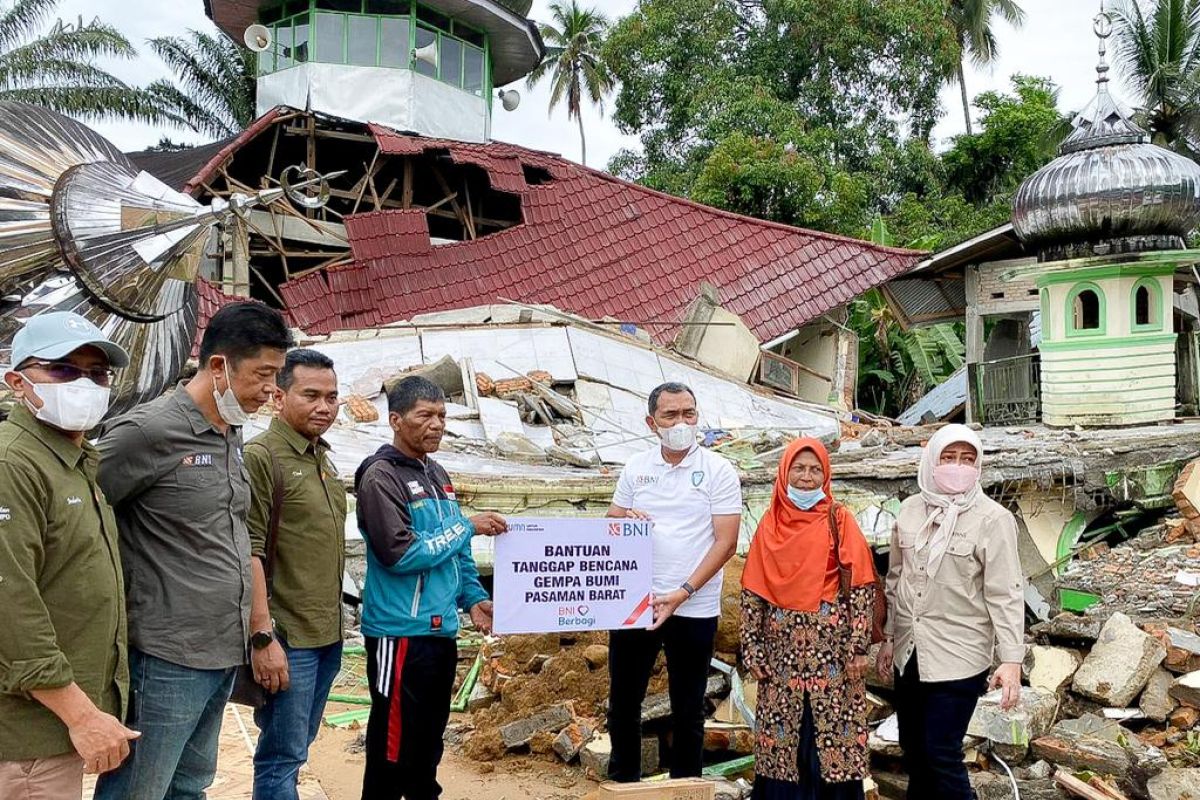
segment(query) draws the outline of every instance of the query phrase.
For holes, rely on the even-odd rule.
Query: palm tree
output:
[[[1125,76],[1140,95],[1143,116],[1156,144],[1173,148],[1195,159],[1200,149],[1200,0],[1156,0],[1146,14],[1137,2],[1125,0],[1112,13],[1118,60]]]
[[[150,48],[174,71],[178,85],[164,78],[149,85],[147,90],[177,124],[190,128],[200,134],[220,138],[232,136],[247,127],[255,119],[256,63],[252,52],[224,36],[214,36],[193,30],[186,36],[159,37],[149,40]]]
[[[130,86],[94,64],[94,59],[102,57],[132,58],[136,56],[134,48],[118,31],[96,19],[90,22],[64,23],[60,20],[46,32],[45,27],[58,0],[16,0],[10,4],[0,2],[0,100],[22,101],[42,106],[63,114],[90,119],[119,118],[160,123],[164,118],[152,99],[143,90]]]
[[[1024,11],[1015,0],[951,0],[949,8],[949,19],[955,29],[961,53],[954,80],[960,85],[967,136],[972,134],[969,96],[965,81],[965,70],[964,63],[968,56],[976,66],[984,66],[994,62],[998,55],[998,46],[992,26],[992,19],[997,14],[1016,28],[1024,22]]]
[[[555,25],[539,24],[542,36],[547,45],[543,60],[527,78],[527,87],[532,88],[552,72],[552,91],[548,111],[552,111],[565,96],[567,103],[568,119],[574,118],[578,123],[581,142],[581,162],[586,164],[586,142],[581,113],[581,107],[585,91],[589,100],[598,106],[602,115],[604,98],[615,88],[615,80],[599,57],[599,52],[610,21],[598,10],[580,8],[577,0],[571,0],[568,6],[555,1],[550,7]]]

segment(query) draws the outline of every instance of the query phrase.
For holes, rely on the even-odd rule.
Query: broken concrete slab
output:
[[[1077,719],[1060,720],[1047,735],[1033,741],[1032,750],[1035,756],[1060,766],[1075,770],[1087,770],[1116,777],[1127,785],[1141,787],[1149,777],[1157,774],[1168,766],[1165,755],[1158,748],[1146,745],[1129,731],[1115,722],[1091,714]]]
[[[529,744],[537,733],[557,733],[573,721],[572,711],[566,706],[556,704],[529,717],[501,726],[499,732],[504,746],[509,750]]]
[[[1193,708],[1200,709],[1200,670],[1180,676],[1173,683],[1169,691],[1170,695],[1181,704]]]
[[[1142,693],[1139,702],[1139,707],[1148,719],[1157,722],[1164,722],[1176,707],[1178,703],[1170,696],[1170,689],[1175,679],[1171,673],[1160,667],[1155,670]]]
[[[1065,643],[1081,643],[1089,645],[1098,639],[1105,620],[1101,617],[1063,612],[1044,623],[1039,623],[1031,628],[1030,632],[1036,636]]]
[[[1023,760],[1032,741],[1046,732],[1053,723],[1058,704],[1057,696],[1054,692],[1028,687],[1022,687],[1020,701],[1016,707],[1006,711],[1000,707],[1001,691],[992,692],[980,699],[967,730],[968,735],[982,738],[991,742],[998,755],[1007,761],[1016,762]]]
[[[578,757],[581,750],[595,735],[594,727],[588,722],[584,720],[576,720],[560,731],[554,741],[553,748],[556,754],[566,763],[571,763]]]
[[[595,737],[582,747],[579,754],[580,762],[586,774],[601,780],[607,778],[612,751],[611,737],[606,733]],[[660,763],[659,742],[658,737],[645,737],[642,741],[642,775],[646,776],[657,771]]]
[[[1194,768],[1168,768],[1149,780],[1147,785],[1147,789],[1150,800],[1197,800],[1200,796],[1200,769]]]
[[[1082,663],[1084,658],[1078,650],[1060,647],[1034,645],[1029,648],[1024,665],[1024,672],[1030,686],[1050,692],[1056,693],[1068,686]]]
[[[1074,770],[1087,770],[1106,775],[1125,777],[1133,766],[1129,752],[1119,742],[1097,735],[1092,731],[1063,724],[1077,722],[1079,720],[1063,720],[1047,734],[1033,741],[1031,748],[1035,757]],[[1098,717],[1090,717],[1101,722]]]
[[[982,771],[969,774],[971,784],[979,800],[1013,800],[1012,785],[1007,775],[998,772]],[[1062,796],[1058,791],[1052,780],[1046,779],[1022,780],[1017,779],[1017,784],[1021,800],[1062,800]]]
[[[1109,706],[1123,708],[1129,706],[1146,685],[1154,671],[1166,657],[1166,650],[1158,640],[1138,628],[1124,613],[1114,613],[1101,629],[1100,636],[1074,677],[1072,685],[1074,691]]]
[[[646,697],[642,705],[642,722],[646,723],[664,719],[670,716],[671,708],[669,694],[664,692]],[[717,673],[709,677],[706,686],[705,697],[712,698],[729,693],[729,678],[723,674]]]
[[[495,694],[485,685],[483,681],[478,681],[468,697],[467,704],[467,710],[470,712],[480,711],[492,705],[497,699]]]

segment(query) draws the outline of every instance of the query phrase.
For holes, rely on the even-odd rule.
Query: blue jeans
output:
[[[129,652],[131,697],[127,725],[142,736],[131,744],[131,754],[117,770],[102,775],[97,784],[94,800],[204,800],[205,792],[215,777],[219,737],[224,709],[233,685],[235,669],[202,670],[181,666],[144,653],[131,647]]]
[[[328,695],[341,666],[342,642],[319,648],[290,648],[280,641],[288,658],[289,688],[272,696],[264,707],[255,712],[255,721],[260,731],[254,762],[253,800],[298,800],[297,784],[299,770],[307,760],[309,747],[318,734]]]

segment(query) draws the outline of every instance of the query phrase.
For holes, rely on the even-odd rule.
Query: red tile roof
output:
[[[632,184],[553,155],[501,143],[474,144],[401,134],[379,125],[368,126],[385,154],[416,154],[435,149],[456,163],[477,165],[488,172],[494,188],[521,196],[524,224],[475,240],[432,246],[423,211],[384,210],[345,218],[354,264],[308,274],[279,287],[297,324],[313,334],[390,322],[424,313],[494,303],[500,298],[551,305],[591,318],[608,316],[631,322],[679,322],[705,282],[718,287],[722,306],[740,316],[761,341],[769,341],[815,319],[866,291],[914,268],[922,254],[732,214]],[[675,324],[648,328],[659,342],[671,341],[678,329]],[[528,185],[525,166],[548,172],[550,182]],[[237,141],[246,142],[266,127],[261,119]],[[213,162],[229,157],[239,145],[236,141]]]

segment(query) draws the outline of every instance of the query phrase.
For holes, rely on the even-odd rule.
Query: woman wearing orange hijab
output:
[[[816,439],[799,439],[788,446],[780,463],[772,501],[757,530],[749,552],[743,578],[741,639],[744,663],[759,681],[756,718],[756,777],[753,800],[861,800],[868,769],[868,713],[865,682],[876,578],[871,551],[852,514],[832,500],[829,458],[825,447]],[[839,596],[839,565],[850,570],[850,597]],[[836,520],[841,550],[835,553],[831,520]]]

